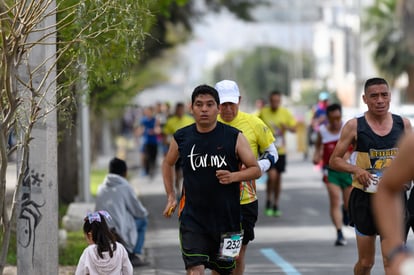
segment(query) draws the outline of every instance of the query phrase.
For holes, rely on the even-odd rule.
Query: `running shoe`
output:
[[[335,242],[335,246],[344,246],[348,243],[347,242],[343,236],[338,236],[337,240]]]
[[[141,259],[141,258],[136,255],[132,255],[134,256],[130,257],[130,261],[133,267],[137,267],[146,266],[150,264],[150,263],[146,261]]]
[[[273,216],[276,217],[280,217],[282,215],[282,211],[278,209],[274,209],[276,210],[273,210]]]
[[[265,211],[265,215],[271,217],[269,216],[274,216],[274,212],[272,208],[266,208]]]
[[[279,217],[283,214],[282,213],[279,209],[278,206],[274,205],[273,208],[273,216],[275,217]]]

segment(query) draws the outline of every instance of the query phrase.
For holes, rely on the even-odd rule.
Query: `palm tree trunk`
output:
[[[414,2],[411,0],[400,0],[399,5],[399,12],[401,13],[402,17],[402,23],[404,34],[405,39],[408,47],[408,51],[412,54],[414,55],[414,30],[413,26],[414,22]]]
[[[414,104],[414,64],[408,67],[406,71],[408,76],[408,85],[405,94],[405,101],[404,103],[410,104]]]

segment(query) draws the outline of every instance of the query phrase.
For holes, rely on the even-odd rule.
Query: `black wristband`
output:
[[[272,155],[267,151],[266,151],[260,156],[259,160],[264,159],[265,159],[269,160],[270,164],[271,167],[275,162],[274,156]]]
[[[390,263],[398,254],[402,253],[409,254],[413,252],[404,244],[402,244],[398,246],[391,250],[387,257],[387,259]]]

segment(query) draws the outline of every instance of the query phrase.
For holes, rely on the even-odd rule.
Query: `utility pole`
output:
[[[86,77],[82,77],[80,81],[81,89],[79,118],[78,123],[79,123],[80,143],[81,159],[79,160],[80,168],[79,192],[78,196],[78,200],[82,202],[91,202],[92,198],[90,192],[90,163],[91,159],[90,148],[90,125],[88,96],[87,95],[88,90],[88,86]],[[87,75],[86,69],[84,64],[82,62],[81,67],[83,71],[83,75]]]

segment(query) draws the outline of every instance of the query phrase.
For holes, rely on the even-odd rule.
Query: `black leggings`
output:
[[[158,145],[156,144],[145,144],[144,149],[145,159],[144,168],[147,175],[153,176],[155,171],[157,155],[158,153]]]

